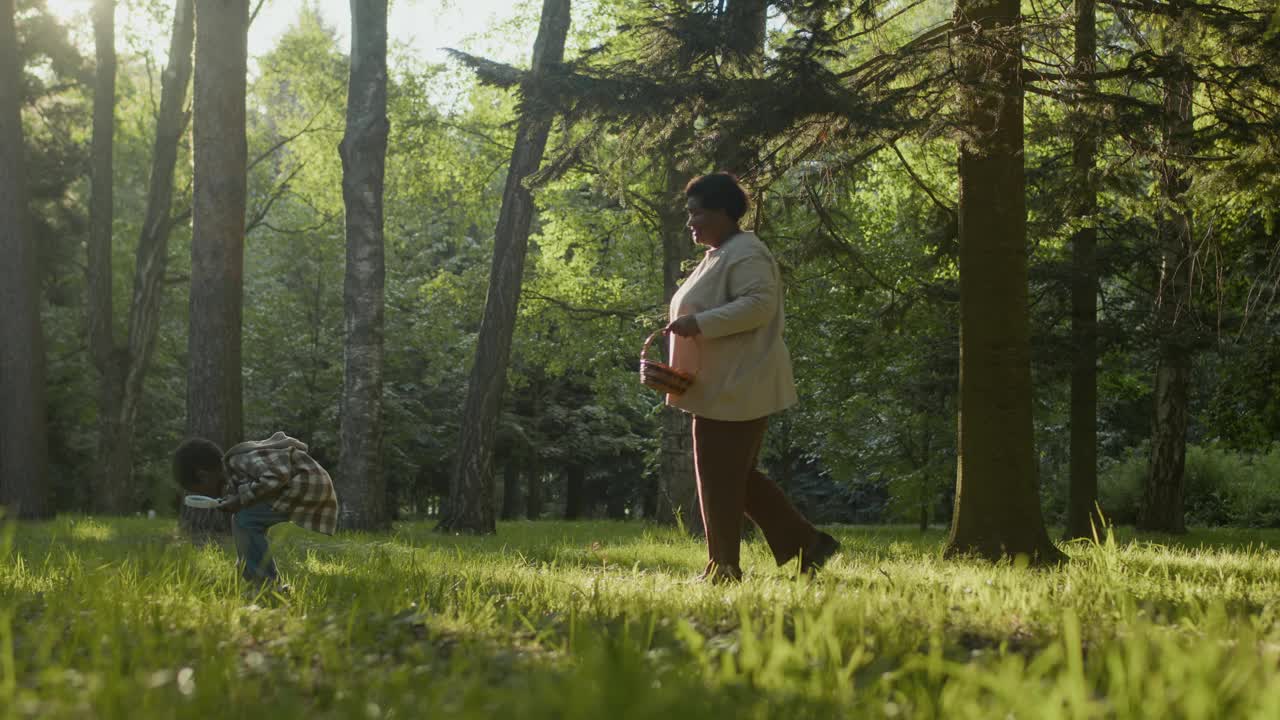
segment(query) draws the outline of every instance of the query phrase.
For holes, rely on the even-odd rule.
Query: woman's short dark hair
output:
[[[746,214],[749,202],[749,197],[734,175],[722,171],[693,178],[686,186],[685,193],[687,197],[697,197],[705,209],[723,209],[729,217],[736,222]]]
[[[197,470],[215,471],[222,468],[223,451],[217,444],[204,438],[192,437],[183,441],[174,452],[173,463],[174,480],[185,490],[191,491],[196,485],[198,480]]]

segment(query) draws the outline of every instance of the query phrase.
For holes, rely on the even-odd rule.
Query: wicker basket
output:
[[[651,334],[644,343],[641,354],[640,372],[642,384],[657,391],[677,396],[683,394],[694,381],[694,374],[679,370],[667,364],[647,359],[646,355],[651,344],[664,330],[660,329]]]

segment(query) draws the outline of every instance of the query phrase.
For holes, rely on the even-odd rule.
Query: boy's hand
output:
[[[226,513],[233,513],[237,512],[241,509],[237,498],[233,496],[231,497],[226,497],[221,499],[219,503],[214,509]]]

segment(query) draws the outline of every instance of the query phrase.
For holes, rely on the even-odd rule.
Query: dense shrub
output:
[[[1249,453],[1212,446],[1188,446],[1186,461],[1185,509],[1187,524],[1198,526],[1280,527],[1280,443],[1261,453]],[[1144,445],[1129,450],[1124,456],[1102,467],[1099,476],[1099,502],[1105,514],[1115,523],[1126,524],[1136,522],[1150,450]]]

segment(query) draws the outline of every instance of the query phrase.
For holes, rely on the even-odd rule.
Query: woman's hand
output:
[[[683,337],[694,337],[701,334],[701,330],[694,315],[688,314],[677,318],[664,328],[664,332],[677,335]]]

